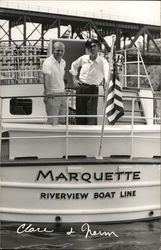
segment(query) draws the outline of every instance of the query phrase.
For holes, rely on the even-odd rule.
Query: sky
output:
[[[153,24],[160,25],[160,15],[161,11],[160,6],[160,1],[118,1],[112,0],[114,1],[85,1],[87,0],[81,1],[74,0],[72,1],[51,0],[49,1],[45,0],[43,1],[35,0],[31,1],[21,0],[0,0],[0,6],[4,3],[10,5],[17,3],[27,9],[30,8],[32,9],[31,6],[39,7],[40,11],[47,10],[52,11],[57,10],[61,11],[62,10],[67,10],[81,12],[87,15],[92,12],[94,12],[98,15],[107,16],[111,16],[121,20],[122,19],[142,23]]]

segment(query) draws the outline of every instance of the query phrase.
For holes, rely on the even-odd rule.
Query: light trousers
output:
[[[64,96],[54,96],[54,95],[51,97],[47,97],[45,102],[46,108],[47,117],[48,116],[57,116],[66,115],[66,106],[67,102],[66,101],[66,97]],[[55,125],[58,124],[65,124],[65,117],[48,117],[47,122],[49,124]],[[61,95],[60,92],[59,95]],[[63,95],[65,94],[63,93],[62,93]]]

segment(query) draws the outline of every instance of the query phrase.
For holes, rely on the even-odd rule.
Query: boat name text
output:
[[[94,181],[125,181],[140,180],[140,171],[127,171],[107,172],[97,172],[91,173],[87,172],[81,173],[72,172],[68,173],[64,173],[62,172],[56,175],[53,174],[52,170],[45,172],[41,170],[39,170],[37,175],[35,181],[38,181],[46,179],[46,180],[56,182],[60,181],[65,182],[73,182],[71,181],[77,182],[82,181],[86,182],[91,183]]]

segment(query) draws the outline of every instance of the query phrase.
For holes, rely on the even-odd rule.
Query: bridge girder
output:
[[[116,49],[120,49],[121,45],[121,40],[125,41],[124,42],[124,48],[126,45],[126,38],[131,40],[129,47],[135,45],[135,43],[140,36],[144,37],[143,38],[143,54],[149,53],[149,43],[151,40],[156,50],[156,55],[160,54],[160,50],[154,39],[160,38],[160,27],[158,26],[127,22],[111,20],[104,20],[95,18],[91,18],[75,16],[55,14],[39,12],[23,10],[19,10],[0,7],[0,20],[9,20],[8,31],[5,32],[8,37],[9,43],[16,43],[16,41],[12,39],[12,28],[19,25],[23,25],[23,44],[24,46],[33,33],[37,31],[35,27],[27,37],[26,32],[27,22],[33,23],[37,23],[39,25],[36,27],[41,27],[40,38],[36,40],[35,45],[40,41],[43,49],[44,43],[44,37],[48,30],[52,28],[57,28],[57,36],[61,37],[60,27],[70,25],[72,28],[72,39],[75,32],[77,37],[83,38],[81,33],[84,31],[88,32],[89,38],[93,29],[97,35],[99,40],[105,44],[108,51],[109,47],[104,38],[105,37],[114,34],[116,35]]]

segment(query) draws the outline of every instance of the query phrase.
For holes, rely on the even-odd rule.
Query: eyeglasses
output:
[[[90,44],[89,48],[96,48],[98,46],[95,44],[91,45]]]

